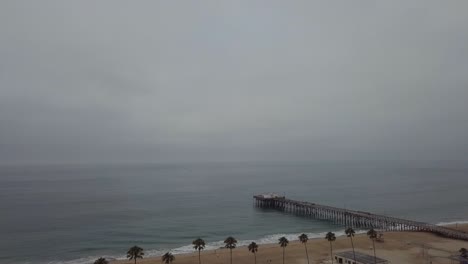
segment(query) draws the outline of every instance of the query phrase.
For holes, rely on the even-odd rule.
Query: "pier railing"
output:
[[[376,214],[360,211],[346,209],[323,205],[307,202],[288,199],[284,196],[262,195],[254,195],[255,203],[256,207],[271,208],[300,215],[308,216],[315,219],[331,221],[336,224],[356,228],[372,228],[387,231],[417,231],[434,233],[444,237],[468,241],[468,233],[446,227],[436,225],[432,224]]]

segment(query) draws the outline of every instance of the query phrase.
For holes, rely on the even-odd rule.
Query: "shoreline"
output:
[[[375,242],[376,246],[377,256],[388,260],[394,263],[426,263],[431,256],[448,256],[455,253],[462,247],[468,248],[468,241],[455,240],[441,237],[431,233],[405,231],[407,232],[384,232],[384,242]],[[311,263],[327,263],[330,257],[330,252],[329,243],[323,238],[310,238],[307,244],[307,247]],[[257,256],[257,263],[282,263],[282,252],[280,247],[275,243],[259,244]],[[287,263],[307,263],[304,246],[295,237],[295,240],[291,240],[285,251],[285,255]],[[222,248],[215,249],[203,250],[201,254],[202,263],[211,264],[216,264],[229,263],[229,250]],[[364,232],[355,235],[354,242],[356,251],[372,255],[372,244]],[[253,263],[253,254],[248,251],[246,245],[242,245],[233,250],[233,262],[238,263]],[[190,253],[173,253],[176,258],[175,263],[198,263],[198,252],[194,251]],[[349,238],[341,234],[333,244],[334,252],[345,251],[352,250]],[[444,226],[463,231],[468,232],[468,222],[463,221],[461,222],[454,222]],[[161,263],[161,256],[152,256],[144,259],[139,259],[136,263],[157,264]],[[123,260],[112,260],[111,264],[121,264],[134,263],[133,261]]]

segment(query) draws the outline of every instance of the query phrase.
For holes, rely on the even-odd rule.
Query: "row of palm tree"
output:
[[[355,234],[354,228],[348,227],[345,231],[346,236],[350,238],[352,248],[353,252],[353,258],[354,262],[356,262],[356,258],[354,244],[353,238]],[[377,237],[377,232],[372,228],[367,232],[367,236],[372,240],[373,244],[374,259],[374,263],[377,263],[377,260],[375,248],[375,241]],[[330,255],[332,264],[333,264],[333,249],[332,244],[336,239],[336,237],[334,233],[330,232],[328,232],[325,237],[329,242],[330,244]]]
[[[136,246],[132,246],[127,253],[127,258],[130,260],[134,260],[134,263],[136,264],[137,259],[142,259],[144,255],[143,248]],[[205,240],[198,238],[192,242],[193,247],[198,253],[199,264],[201,264],[201,252],[205,247]],[[224,240],[225,248],[230,249],[230,263],[232,264],[232,249],[236,248],[237,241],[234,237],[230,236]],[[367,236],[373,241],[374,263],[377,263],[377,260],[375,246],[375,241],[377,238],[377,232],[372,228],[367,232]],[[333,232],[328,232],[324,238],[330,243],[330,255],[332,264],[333,264],[333,247],[332,243],[337,239]],[[354,263],[356,260],[353,238],[356,232],[349,226],[345,231],[346,236],[350,238],[352,249],[353,251]],[[289,243],[289,240],[285,237],[280,237],[278,243],[283,250],[283,264],[285,263],[285,249]],[[301,234],[298,238],[301,243],[304,244],[306,257],[307,257],[307,263],[309,264],[309,258],[307,248],[308,236],[305,234]],[[255,242],[251,242],[248,246],[248,251],[254,254],[254,263],[256,264],[256,254],[259,247]],[[162,261],[167,264],[171,263],[175,261],[175,257],[172,253],[168,252],[162,256]],[[468,258],[468,250],[462,247],[459,251],[461,257]],[[93,264],[108,264],[108,261],[104,258],[99,258]]]
[[[237,241],[234,237],[230,236],[224,240],[225,245],[225,249],[226,248],[230,249],[230,263],[232,264],[232,249],[236,248],[237,242]],[[205,242],[202,238],[198,238],[192,242],[193,248],[198,251],[199,259],[199,264],[201,264],[200,252],[205,248]],[[251,242],[248,246],[249,253],[250,252],[254,254],[254,263],[256,264],[256,254],[258,250],[258,246],[255,242]]]

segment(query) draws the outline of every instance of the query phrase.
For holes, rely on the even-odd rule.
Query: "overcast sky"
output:
[[[165,162],[191,161],[322,160],[451,160],[468,160],[468,0],[316,1],[37,1],[2,0],[0,4],[0,163]]]

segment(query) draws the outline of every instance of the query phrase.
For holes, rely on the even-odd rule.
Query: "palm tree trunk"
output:
[[[352,235],[351,237],[350,235],[351,241],[353,252],[354,262],[356,262],[356,259],[354,245]]]
[[[199,251],[199,264],[201,264],[200,249]]]
[[[332,248],[332,244],[330,240],[330,253],[332,264],[333,264],[333,256],[332,252],[333,252]]]
[[[232,248],[230,248],[230,263],[232,264]]]
[[[307,259],[307,263],[310,264],[309,261],[308,253],[307,248],[307,243],[304,243],[306,254]]]
[[[283,247],[283,264],[285,263],[285,247]]]
[[[377,264],[376,256],[375,241],[376,240],[372,239],[373,243],[374,258],[374,263]]]
[[[136,256],[134,259],[134,263],[136,264]]]

